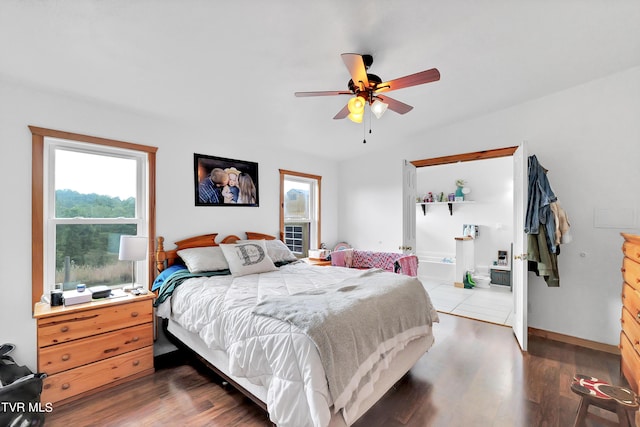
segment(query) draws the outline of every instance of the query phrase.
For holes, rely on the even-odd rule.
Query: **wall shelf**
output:
[[[453,213],[453,205],[456,204],[471,204],[475,202],[473,201],[448,201],[446,202],[418,202],[417,205],[420,205],[422,209],[424,215],[426,215],[427,207],[427,206],[432,205],[448,205],[449,211],[451,216]]]

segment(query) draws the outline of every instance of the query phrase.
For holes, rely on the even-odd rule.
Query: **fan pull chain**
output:
[[[363,144],[366,144],[366,123],[363,119]],[[371,111],[369,108],[369,134],[373,133],[372,132],[371,127],[372,118],[371,120]]]
[[[363,144],[366,144],[367,140],[366,142],[366,122],[367,121],[363,120]]]

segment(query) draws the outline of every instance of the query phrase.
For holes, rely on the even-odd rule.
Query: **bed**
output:
[[[248,231],[246,240],[233,235],[218,240],[217,233],[198,236],[175,242],[175,249],[165,250],[163,237],[158,237],[156,258],[159,273],[152,288],[158,295],[156,302],[158,316],[167,319],[167,332],[193,351],[221,376],[265,410],[274,424],[285,427],[334,427],[351,425],[392,387],[434,343],[432,325],[439,319],[428,295],[417,278],[376,269],[362,270],[328,266],[316,266],[297,260],[284,244],[270,235]]]

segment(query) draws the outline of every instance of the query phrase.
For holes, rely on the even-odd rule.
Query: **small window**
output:
[[[48,267],[46,271],[47,282],[56,284],[64,290],[74,289],[81,282],[88,287],[102,285],[114,287],[133,282],[131,264],[118,259],[120,235],[145,235],[147,221],[146,208],[146,159],[144,154],[110,147],[96,147],[92,144],[85,144],[45,137],[45,146],[49,171],[47,183],[48,192],[46,225],[47,233],[46,258]],[[146,283],[146,268],[139,268],[136,278],[138,283]],[[146,267],[146,261],[135,267]]]
[[[317,249],[320,245],[320,201],[321,177],[302,173],[280,170],[281,182],[281,205],[280,214],[282,239],[292,252],[301,257],[307,257],[309,249]]]
[[[33,259],[32,268],[32,302],[37,302],[43,293],[47,293],[57,285],[64,290],[75,289],[76,285],[82,283],[89,287],[100,285],[116,287],[134,282],[147,287],[152,274],[153,254],[149,253],[144,261],[119,261],[120,235],[137,235],[149,238],[149,248],[153,247],[155,214],[150,207],[154,206],[155,191],[150,185],[155,182],[155,147],[141,145],[39,128],[31,127],[32,135],[33,191],[32,222]]]

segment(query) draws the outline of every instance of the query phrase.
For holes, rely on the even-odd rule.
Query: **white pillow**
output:
[[[229,244],[221,244],[220,246],[229,266],[233,276],[241,276],[245,275],[272,271],[277,269],[268,254],[263,240],[254,240],[243,243]]]
[[[265,242],[267,253],[271,259],[275,263],[286,262],[290,262],[298,260],[298,259],[284,243],[280,240],[273,239],[275,240],[240,240],[235,243],[245,243],[252,242],[261,241]]]
[[[229,266],[223,253],[220,247],[214,246],[202,247],[185,249],[177,251],[177,253],[184,261],[190,273],[196,273],[210,271],[215,271],[229,269]]]

